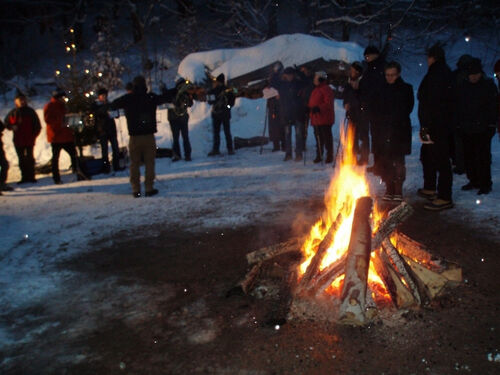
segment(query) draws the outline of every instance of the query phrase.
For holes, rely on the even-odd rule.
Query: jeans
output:
[[[295,141],[296,149],[295,147],[296,156],[302,156],[304,141],[302,133],[303,128],[303,124],[298,121],[294,122],[291,122],[284,124],[285,134],[285,149],[286,155],[292,155],[292,137],[291,133],[292,131],[292,127],[295,127]]]
[[[188,117],[184,118],[174,119],[169,120],[173,138],[173,150],[176,155],[180,157],[181,155],[179,139],[180,135],[182,135],[183,143],[184,154],[186,158],[191,157],[191,147],[189,138],[188,125]]]
[[[220,147],[220,136],[221,124],[223,127],[226,141],[227,151],[233,151],[232,137],[230,129],[230,117],[221,117],[213,115],[212,114],[213,136],[213,146],[212,151],[219,151]]]

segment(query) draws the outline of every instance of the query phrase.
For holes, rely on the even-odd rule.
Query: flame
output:
[[[356,199],[366,196],[370,196],[370,186],[365,176],[366,171],[364,166],[358,166],[355,154],[353,150],[354,140],[354,130],[352,126],[348,126],[346,132],[342,127],[340,134],[342,148],[339,152],[339,167],[332,178],[325,196],[325,202],[326,210],[322,218],[314,224],[304,242],[301,249],[305,260],[300,264],[298,272],[300,279],[306,271],[320,244],[337,218],[341,213],[342,219],[324,256],[319,267],[320,271],[341,258],[347,251],[350,239]],[[381,279],[377,274],[371,262],[370,263],[368,278],[368,284],[371,290],[381,299],[391,299]],[[326,290],[327,294],[339,296],[343,283],[344,275],[339,275]],[[384,213],[375,206],[371,216],[372,222],[372,230],[376,231]]]

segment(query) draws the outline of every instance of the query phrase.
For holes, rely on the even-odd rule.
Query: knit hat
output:
[[[52,97],[58,99],[62,97],[66,96],[66,95],[65,91],[60,88],[56,88],[56,89],[52,91]]]
[[[26,98],[26,96],[23,92],[18,89],[16,89],[15,99],[22,98]]]
[[[473,58],[469,63],[466,70],[469,75],[473,74],[482,73],[483,72],[481,60],[477,58]]]
[[[288,67],[284,69],[283,74],[295,74],[295,69],[291,67]]]
[[[372,45],[368,45],[370,46],[367,46],[364,52],[364,56],[369,55],[375,54],[379,55],[380,53],[379,49],[376,47]]]
[[[500,59],[498,60],[497,60],[494,66],[494,72],[496,73],[500,72]]]
[[[432,57],[436,59],[436,61],[445,61],[445,53],[442,47],[438,44],[435,44],[427,50],[427,55],[428,57]]]
[[[221,73],[217,76],[216,81],[217,81],[224,84],[225,82],[225,75],[222,73]]]
[[[360,73],[363,73],[363,67],[361,63],[357,61],[356,61],[352,63],[351,66],[353,68]]]
[[[461,56],[460,57],[456,64],[458,69],[462,69],[465,70],[473,58],[472,56],[468,54],[465,54]]]
[[[108,90],[105,88],[100,88],[97,90],[97,94],[98,96],[101,95],[108,95]]]
[[[321,79],[324,80],[328,79],[327,78],[327,73],[323,71],[316,71],[315,73],[315,77],[316,76]]]

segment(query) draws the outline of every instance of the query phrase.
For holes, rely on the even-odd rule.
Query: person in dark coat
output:
[[[369,141],[369,124],[367,112],[365,108],[361,106],[361,102],[359,85],[362,78],[363,68],[360,62],[354,62],[350,67],[348,83],[344,86],[343,95],[344,99],[343,102],[344,108],[346,112],[346,116],[350,122],[350,126],[354,127],[354,141],[353,150],[357,155],[357,161],[358,165],[366,165],[368,162],[370,148]]]
[[[381,124],[379,112],[375,102],[381,87],[385,85],[384,68],[386,63],[384,57],[376,47],[372,46],[368,46],[364,52],[366,67],[359,85],[362,110],[367,112],[369,122],[369,126],[371,138],[371,150],[373,154],[374,162],[372,167],[367,168],[368,171],[380,176],[379,161],[380,147],[382,143],[382,135],[380,129],[383,124]]]
[[[212,89],[208,91],[208,103],[212,105],[213,148],[207,155],[210,156],[220,155],[220,135],[221,125],[223,128],[228,152],[229,156],[234,154],[233,143],[230,127],[231,109],[235,103],[235,97],[233,92],[225,84],[225,76],[221,72],[213,82],[213,85]]]
[[[35,178],[35,161],[33,151],[36,139],[40,133],[41,127],[38,116],[34,110],[27,105],[27,98],[22,92],[17,92],[15,99],[15,108],[10,111],[5,118],[5,124],[8,129],[13,131],[14,135],[13,139],[18,159],[22,177],[18,184],[27,183],[34,183],[38,181]]]
[[[181,150],[180,152],[179,136],[182,135],[185,160],[187,161],[191,161],[191,146],[189,138],[188,120],[189,120],[188,108],[193,105],[193,98],[190,92],[191,85],[189,81],[181,77],[176,81],[176,94],[172,108],[168,108],[168,119],[171,128],[173,140],[173,150],[174,154],[172,160],[174,162],[180,160]]]
[[[3,147],[2,136],[3,131],[5,127],[2,121],[0,119],[0,195],[2,195],[1,191],[12,191],[13,189],[12,187],[6,184],[7,179],[8,175],[9,164],[6,157]]]
[[[285,151],[286,153],[284,161],[292,160],[292,127],[295,127],[295,134],[296,154],[295,161],[299,161],[303,160],[303,144],[304,146],[302,131],[303,125],[300,121],[304,103],[300,95],[302,87],[302,83],[298,80],[294,69],[288,66],[281,74],[277,73],[272,76],[269,84],[279,92],[279,103],[280,119],[285,130]]]
[[[111,144],[113,169],[115,171],[123,170],[119,164],[119,147],[117,137],[117,131],[115,121],[109,114],[107,111],[100,111],[99,107],[107,104],[108,90],[104,88],[100,88],[97,92],[98,97],[95,105],[96,119],[95,117],[101,148],[101,152],[104,165],[103,171],[106,173],[110,173],[110,168],[108,150],[108,142]]]
[[[326,156],[325,163],[331,163],[333,160],[333,144],[332,127],[335,121],[334,106],[334,93],[327,82],[327,74],[323,71],[319,71],[315,73],[313,82],[315,87],[310,96],[308,104],[310,111],[311,124],[313,127],[316,140],[316,157],[313,162],[318,163],[323,160],[324,150],[326,148]]]
[[[469,181],[466,185],[462,186],[462,190],[478,189],[478,195],[490,193],[492,188],[491,169],[491,140],[495,133],[498,119],[498,94],[497,89],[492,79],[486,78],[483,72],[480,59],[473,59],[467,67],[468,79],[458,90],[457,114],[462,135],[464,150],[466,175]]]
[[[500,90],[500,60],[497,60],[494,66],[494,68],[495,76],[497,80],[498,87]],[[500,94],[498,97],[498,124],[497,128],[499,136],[500,139]]]
[[[124,109],[127,122],[128,131],[130,136],[129,142],[130,166],[130,181],[132,188],[132,195],[137,198],[141,196],[140,181],[140,167],[141,161],[144,161],[145,167],[145,196],[148,197],[158,194],[158,190],[154,188],[156,146],[154,134],[157,132],[156,109],[161,104],[174,101],[175,89],[170,90],[166,90],[160,95],[148,92],[144,76],[136,76],[133,81],[133,91],[118,98],[103,108],[104,110],[111,109],[113,110]]]
[[[401,67],[399,63],[393,61],[387,64],[385,71],[386,84],[381,89],[375,101],[379,110],[381,125],[381,144],[379,145],[380,167],[380,174],[386,186],[386,192],[383,199],[389,201],[402,201],[403,197],[403,184],[406,177],[405,160],[405,155],[411,154],[411,144],[412,134],[410,117],[414,104],[413,87],[401,79]]]
[[[72,172],[76,174],[78,179],[85,178],[79,175],[80,168],[78,162],[73,131],[68,126],[66,118],[66,105],[64,99],[66,95],[64,91],[57,89],[52,94],[50,101],[44,107],[44,118],[46,125],[47,140],[51,144],[52,152],[51,166],[53,179],[55,184],[62,184],[59,169],[59,159],[61,150],[65,150],[71,158],[71,162]]]
[[[315,73],[307,66],[301,66],[298,72],[298,77],[301,82],[301,90],[299,95],[302,98],[303,104],[299,113],[299,120],[302,124],[303,148],[304,152],[306,149],[306,145],[308,133],[309,124],[310,120],[310,114],[308,104],[311,94],[315,87],[314,80]]]
[[[455,118],[454,123],[455,128],[453,134],[454,141],[452,145],[452,149],[451,153],[453,166],[453,172],[460,175],[464,173],[465,169],[462,133],[460,129],[458,118]],[[472,61],[472,56],[464,53],[459,59],[456,65],[458,67],[452,72],[453,78],[453,92],[457,93],[468,78],[467,69],[468,64]]]
[[[423,207],[429,210],[437,211],[453,207],[452,196],[452,176],[450,147],[453,140],[452,130],[454,117],[453,108],[453,95],[452,91],[453,83],[453,77],[450,69],[446,63],[444,50],[438,45],[434,45],[427,52],[428,71],[420,84],[417,95],[419,100],[418,113],[420,124],[420,137],[422,141],[420,159],[423,167],[424,187],[418,190],[419,195],[432,201]]]

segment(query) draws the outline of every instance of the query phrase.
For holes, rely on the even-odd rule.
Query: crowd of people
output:
[[[424,208],[437,211],[453,207],[452,192],[453,173],[466,173],[469,182],[461,190],[477,190],[478,195],[487,194],[492,190],[491,165],[491,140],[497,129],[500,135],[499,109],[500,105],[496,84],[484,74],[481,60],[465,54],[460,58],[454,72],[447,65],[443,48],[436,44],[427,51],[428,70],[417,89],[418,113],[421,146],[420,155],[423,172],[423,185],[416,194],[429,200]],[[401,66],[397,61],[385,62],[384,52],[371,45],[364,50],[365,63],[355,62],[350,65],[348,81],[341,92],[347,120],[354,133],[354,151],[358,165],[367,166],[367,172],[380,176],[386,188],[383,200],[398,202],[403,200],[403,184],[406,177],[405,156],[411,154],[412,138],[412,126],[410,116],[415,104],[413,87],[403,80]],[[156,147],[154,135],[157,131],[156,110],[160,104],[169,103],[168,116],[173,138],[173,163],[181,159],[180,135],[183,137],[184,161],[192,161],[188,127],[188,109],[197,97],[190,82],[181,77],[172,90],[163,87],[160,96],[148,91],[144,77],[138,76],[126,87],[127,93],[111,102],[107,100],[108,91],[102,87],[97,93],[97,100],[93,108],[101,147],[104,172],[109,173],[111,169],[107,144],[111,143],[113,171],[121,170],[115,120],[109,115],[108,110],[124,110],[129,134],[130,180],[133,197],[141,197],[140,164],[145,163],[145,196],[155,196],[159,191],[154,188]],[[334,159],[332,128],[335,121],[334,102],[335,96],[324,71],[313,72],[305,66],[298,69],[277,64],[268,82],[275,94],[268,97],[266,114],[269,127],[269,137],[273,144],[273,152],[285,151],[284,161],[302,161],[310,123],[316,142],[316,156],[313,163],[332,163]],[[19,184],[36,182],[33,148],[41,129],[39,118],[34,110],[27,105],[26,96],[19,91],[15,98],[15,107],[5,118],[5,124],[0,122],[0,133],[6,128],[12,131],[22,177]],[[47,137],[52,149],[51,169],[54,183],[61,184],[58,164],[61,149],[69,153],[73,172],[82,177],[73,133],[66,123],[65,92],[56,90],[44,108],[44,119],[47,125]],[[220,131],[224,131],[227,153],[233,156],[234,150],[230,126],[231,110],[235,102],[234,91],[226,86],[224,74],[220,74],[212,81],[212,88],[204,93],[212,109],[213,145],[208,157],[220,155]],[[3,147],[0,147],[0,191],[13,190],[6,182],[8,166]],[[500,60],[493,67],[500,85]],[[295,132],[295,147],[292,147],[292,132]],[[370,153],[374,164],[368,167]]]

